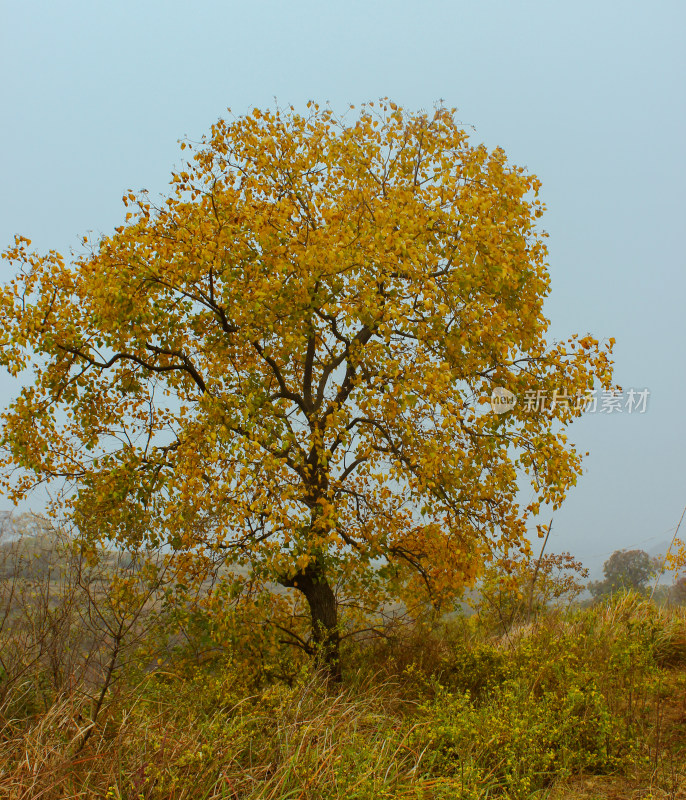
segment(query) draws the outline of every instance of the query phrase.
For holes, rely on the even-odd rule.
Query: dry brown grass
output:
[[[266,676],[240,646],[232,652],[216,648],[217,657],[197,660],[198,641],[150,672],[150,647],[138,648],[146,629],[129,626],[115,653],[117,624],[136,619],[151,595],[133,592],[121,608],[101,591],[77,595],[84,578],[61,584],[75,594],[46,585],[29,569],[5,598],[22,600],[5,617],[3,656],[8,667],[0,677],[0,799],[5,800],[220,800],[338,800],[481,800],[542,798],[566,800],[686,798],[686,610],[658,608],[637,595],[617,598],[609,605],[572,614],[551,613],[497,641],[476,621],[454,621],[441,628],[411,628],[376,646],[350,645],[349,662],[357,665],[342,687],[333,687],[305,668],[291,685]],[[95,627],[86,638],[75,637],[74,626],[89,619]],[[199,622],[198,636],[208,636]],[[77,640],[81,649],[68,649]]]

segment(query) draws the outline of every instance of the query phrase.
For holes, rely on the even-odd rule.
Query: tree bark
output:
[[[323,667],[333,682],[340,682],[342,678],[340,659],[340,635],[338,627],[338,612],[336,598],[321,566],[315,562],[291,578],[280,579],[280,583],[284,586],[296,589],[303,593],[308,603],[311,619],[312,639],[318,664]]]

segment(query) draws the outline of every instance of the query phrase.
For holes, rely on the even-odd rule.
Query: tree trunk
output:
[[[303,593],[308,603],[311,617],[312,637],[317,662],[326,670],[331,681],[341,682],[340,647],[340,636],[338,628],[338,610],[334,593],[326,578],[320,565],[315,563],[309,565],[306,569],[298,573],[292,578],[283,579],[279,582],[284,586],[296,589]]]

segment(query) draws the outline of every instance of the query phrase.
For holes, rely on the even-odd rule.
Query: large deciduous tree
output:
[[[544,237],[535,226],[542,209],[537,178],[508,163],[502,150],[472,145],[449,109],[411,114],[384,100],[341,118],[313,104],[304,115],[276,110],[218,122],[192,156],[173,177],[171,195],[155,206],[146,193],[125,195],[126,223],[66,261],[55,252],[37,256],[21,236],[5,254],[15,271],[0,294],[2,362],[14,375],[34,363],[34,378],[2,416],[5,489],[17,499],[37,480],[66,480],[63,507],[81,528],[94,527],[121,543],[148,539],[186,553],[214,550],[249,568],[251,576],[298,590],[307,601],[311,620],[310,641],[336,675],[339,668],[340,592],[362,604],[390,596],[442,602],[473,581],[495,546],[527,548],[526,525],[542,501],[558,505],[580,471],[580,457],[562,431],[583,408],[575,399],[596,385],[611,386],[609,351],[589,336],[551,345],[541,307],[549,288]],[[519,400],[512,410],[496,415],[485,402],[495,386],[507,389]],[[518,479],[528,472],[534,491],[526,508],[517,502]],[[530,391],[549,401],[532,408],[523,401]]]

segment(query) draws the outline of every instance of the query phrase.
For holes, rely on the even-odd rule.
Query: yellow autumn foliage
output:
[[[311,103],[306,113],[261,110],[217,122],[180,170],[173,174],[169,196],[156,203],[145,193],[126,193],[127,222],[66,262],[56,251],[37,255],[22,236],[5,252],[10,276],[0,290],[0,361],[14,376],[35,366],[35,379],[0,418],[2,489],[17,501],[39,480],[65,485],[59,507],[84,531],[126,543],[166,544],[190,560],[201,553],[208,563],[221,556],[260,580],[303,592],[312,617],[311,643],[335,666],[338,656],[337,592],[369,608],[394,599],[440,605],[475,580],[495,548],[526,548],[526,525],[542,503],[559,504],[580,473],[580,457],[562,431],[583,410],[579,402],[531,412],[519,401],[507,414],[492,414],[486,401],[497,386],[522,399],[530,390],[580,397],[595,384],[611,387],[610,350],[588,335],[550,343],[542,307],[549,288],[538,178],[509,163],[503,151],[472,144],[449,108],[413,114],[385,100],[363,106],[354,120]],[[517,501],[520,477],[530,475],[534,499],[524,508]]]

